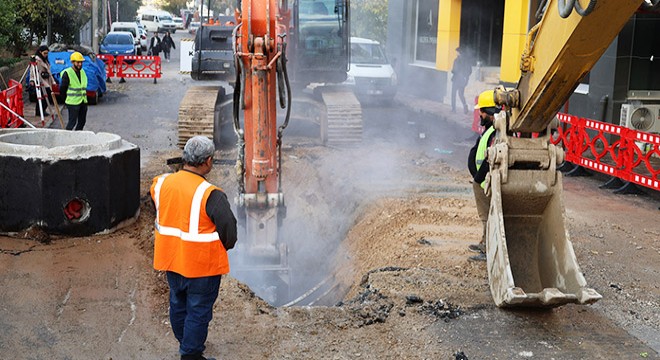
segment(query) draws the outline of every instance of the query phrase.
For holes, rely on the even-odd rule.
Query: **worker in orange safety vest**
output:
[[[166,272],[170,290],[170,320],[174,335],[179,342],[179,351],[182,360],[205,360],[203,354],[208,331],[208,326],[213,314],[213,306],[218,296],[221,276],[230,272],[227,251],[233,248],[237,240],[236,221],[224,191],[206,181],[205,177],[213,167],[214,144],[211,140],[202,136],[195,136],[187,141],[183,151],[183,169],[173,174],[165,174],[154,178],[151,188],[151,195],[156,208],[154,262],[154,269]]]

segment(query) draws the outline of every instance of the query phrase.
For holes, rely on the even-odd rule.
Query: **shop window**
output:
[[[416,19],[414,31],[415,35],[415,42],[413,58],[415,63],[426,65],[435,66],[436,58],[438,24],[438,8],[439,4],[437,0],[416,0]]]

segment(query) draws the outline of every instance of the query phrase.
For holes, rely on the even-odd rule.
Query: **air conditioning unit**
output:
[[[620,119],[620,125],[639,131],[651,133],[660,133],[660,105],[640,104],[623,104],[621,108]]]

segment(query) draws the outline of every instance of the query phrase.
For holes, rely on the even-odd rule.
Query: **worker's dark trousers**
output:
[[[466,114],[468,113],[468,107],[464,96],[464,92],[466,85],[452,83],[451,105],[452,110],[454,113],[455,109],[456,97],[457,94],[459,98],[463,105],[465,115]]]
[[[486,227],[489,213],[490,203],[491,198],[485,194],[484,190],[479,183],[472,181],[473,189],[478,215],[482,223],[482,234],[481,238],[480,243],[485,245],[486,235]]]
[[[82,103],[78,105],[67,105],[68,113],[68,122],[66,128],[68,130],[73,130],[75,125],[75,130],[82,130],[86,122],[86,118],[88,105],[86,103]]]
[[[212,318],[213,312],[213,306],[218,296],[221,279],[221,275],[196,278],[187,278],[177,273],[167,271],[167,277],[170,289],[170,320],[173,332],[180,344],[179,351],[181,355],[200,355],[204,352],[208,331],[208,325]]]

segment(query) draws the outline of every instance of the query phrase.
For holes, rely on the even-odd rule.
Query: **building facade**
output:
[[[539,0],[389,0],[387,52],[399,76],[400,92],[437,101],[446,101],[451,69],[458,47],[468,50],[474,59],[473,82],[480,81],[476,86],[492,86],[497,83],[514,87],[520,77],[519,63],[528,31],[537,21]],[[589,74],[579,85],[565,108],[572,114],[618,124],[621,104],[635,102],[660,103],[660,43],[660,13],[656,6],[655,10],[640,10],[632,17]],[[488,72],[495,74],[495,81],[482,81]],[[466,91],[467,98],[474,95]]]

